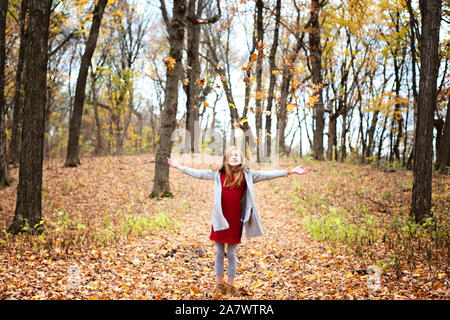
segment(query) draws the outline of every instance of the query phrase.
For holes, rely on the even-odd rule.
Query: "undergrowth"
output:
[[[350,170],[337,171],[335,165],[324,169],[333,171],[328,175],[323,171],[319,175],[328,176],[328,181],[320,188],[307,189],[304,185],[294,180],[292,203],[294,209],[301,219],[304,226],[314,240],[319,241],[325,241],[331,245],[334,251],[342,250],[348,253],[352,253],[364,263],[377,265],[382,269],[384,274],[390,269],[397,278],[402,276],[402,271],[406,269],[413,270],[418,268],[419,262],[440,270],[449,270],[450,254],[450,218],[446,209],[449,205],[450,191],[447,185],[437,193],[433,193],[433,206],[429,217],[421,223],[417,223],[410,217],[408,208],[400,204],[393,191],[387,190],[379,192],[380,201],[375,201],[378,207],[374,209],[365,200],[374,194],[372,186],[362,186],[360,178]],[[354,186],[355,192],[343,198],[335,197],[335,193],[342,187],[343,179],[349,179]],[[411,181],[407,178],[400,186],[400,192],[409,192],[411,188]],[[376,183],[385,184],[384,179],[379,174]]]
[[[107,246],[115,244],[119,244],[123,241],[131,237],[143,237],[154,234],[161,230],[171,230],[179,227],[179,222],[168,215],[165,211],[161,210],[151,216],[145,216],[133,214],[123,214],[119,210],[115,214],[107,215],[103,218],[101,226],[89,226],[89,222],[83,221],[79,218],[76,212],[69,214],[63,210],[59,210],[56,215],[56,219],[43,219],[39,224],[43,231],[38,235],[31,234],[26,226],[21,234],[13,236],[4,229],[0,236],[0,248],[22,252],[28,251],[35,252],[46,251],[51,256],[69,254],[74,250],[79,250],[91,246]]]

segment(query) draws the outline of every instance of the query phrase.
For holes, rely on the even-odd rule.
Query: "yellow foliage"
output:
[[[258,92],[257,92],[255,96],[256,99],[259,100],[263,100],[265,98],[265,94],[263,90],[262,90]]]
[[[294,107],[297,107],[297,104],[292,103],[288,103],[287,106],[287,110],[290,112],[294,112],[292,111],[296,108]]]

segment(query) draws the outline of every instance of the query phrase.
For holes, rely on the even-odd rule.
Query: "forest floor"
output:
[[[214,293],[214,244],[209,240],[211,212],[213,200],[213,182],[195,179],[170,167],[170,183],[174,198],[159,200],[148,198],[153,186],[154,164],[152,155],[84,158],[78,168],[63,168],[63,160],[49,160],[44,163],[43,190],[43,217],[48,234],[38,236],[23,235],[13,236],[5,232],[14,215],[19,169],[12,169],[13,184],[0,192],[0,299],[231,299]],[[255,200],[264,231],[264,236],[244,240],[238,247],[238,267],[236,281],[240,299],[449,299],[448,213],[450,209],[450,177],[446,176],[433,176],[433,209],[437,222],[432,230],[404,222],[408,215],[413,177],[411,171],[382,169],[345,163],[319,162],[308,159],[280,159],[280,167],[287,170],[298,164],[312,168],[307,175],[284,177],[255,184]],[[182,164],[192,167],[209,169],[208,163],[220,162],[220,158],[206,157],[202,163],[186,158],[178,158]],[[276,169],[267,164],[251,164],[252,169]],[[367,273],[370,265],[378,265],[377,273]]]

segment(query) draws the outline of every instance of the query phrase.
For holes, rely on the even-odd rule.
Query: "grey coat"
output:
[[[257,170],[251,170],[248,166],[244,166],[244,175],[247,187],[241,199],[241,217],[243,217],[246,238],[249,238],[263,235],[263,231],[259,216],[254,203],[254,183],[266,180],[270,180],[279,177],[288,176],[287,170],[273,170],[267,171]],[[182,172],[198,179],[213,180],[215,181],[214,188],[214,201],[212,213],[212,224],[214,231],[219,231],[228,229],[229,225],[223,214],[221,205],[222,187],[219,170],[201,170],[185,167],[183,167]]]

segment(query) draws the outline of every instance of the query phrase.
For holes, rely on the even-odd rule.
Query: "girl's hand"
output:
[[[183,168],[184,167],[180,165],[178,161],[170,159],[171,158],[167,158],[169,166],[182,170]]]
[[[311,170],[308,168],[303,168],[300,166],[298,166],[294,168],[287,173],[290,174],[299,174],[299,175],[308,173]]]

